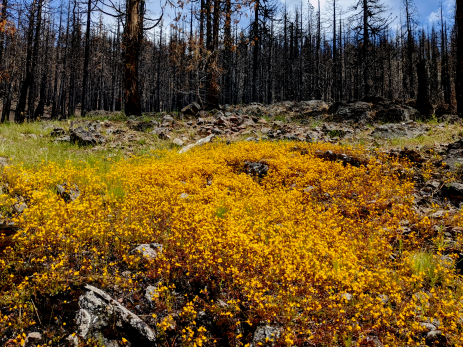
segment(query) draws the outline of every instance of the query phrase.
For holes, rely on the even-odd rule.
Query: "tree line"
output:
[[[287,100],[296,101],[318,99],[334,102],[357,100],[371,96],[379,96],[402,103],[416,103],[422,112],[456,112],[457,104],[461,105],[462,65],[462,33],[463,8],[458,0],[454,16],[444,17],[442,2],[439,7],[440,19],[430,26],[421,26],[414,0],[403,0],[399,18],[392,17],[390,9],[380,0],[355,0],[349,8],[341,8],[336,0],[328,0],[325,10],[315,9],[310,2],[291,8],[283,7],[273,0],[196,0],[186,3],[179,1],[171,11],[179,14],[172,24],[166,26],[162,12],[151,16],[144,0],[127,0],[118,4],[108,0],[62,0],[58,3],[42,0],[2,0],[0,15],[0,96],[2,100],[2,122],[14,117],[17,122],[46,116],[55,119],[64,119],[76,114],[84,115],[91,110],[123,111],[128,115],[140,115],[144,112],[175,111],[194,101],[206,108],[217,108],[220,104],[271,103]]]

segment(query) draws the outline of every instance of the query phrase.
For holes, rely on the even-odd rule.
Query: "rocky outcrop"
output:
[[[428,125],[411,122],[403,123],[396,124],[394,123],[381,125],[376,127],[371,134],[371,136],[382,139],[410,138],[419,137],[417,136],[425,135],[430,128]]]
[[[350,103],[339,102],[335,103],[329,108],[328,113],[332,115],[329,118],[330,121],[341,122],[357,123],[361,124],[365,124],[373,121],[373,110],[370,103],[359,101]]]
[[[75,143],[81,146],[92,146],[102,144],[106,142],[105,137],[98,132],[95,128],[89,127],[89,131],[80,126],[70,131],[70,142]]]

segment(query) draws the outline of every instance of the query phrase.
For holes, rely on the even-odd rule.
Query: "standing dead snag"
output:
[[[457,108],[458,116],[463,119],[463,0],[456,0],[456,13],[457,35],[457,69],[456,88]]]
[[[118,13],[116,15],[108,13],[99,8],[100,11],[111,16],[120,18],[125,17],[124,31],[122,39],[123,59],[123,68],[124,72],[123,81],[124,91],[125,113],[127,116],[136,115],[141,115],[141,109],[139,87],[139,79],[138,75],[139,69],[139,60],[143,39],[144,31],[149,30],[157,26],[162,21],[162,15],[156,20],[149,19],[145,18],[146,8],[145,0],[126,0],[126,12],[122,12],[112,4],[111,8]],[[156,23],[150,27],[144,27],[145,20],[155,21]]]
[[[122,46],[123,44],[124,70],[124,87],[125,111],[126,115],[141,115],[140,98],[138,87],[138,63],[143,35],[144,0],[126,0],[126,22],[124,30]]]

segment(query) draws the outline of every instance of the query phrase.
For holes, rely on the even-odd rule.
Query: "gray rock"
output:
[[[384,305],[387,305],[389,302],[389,298],[388,296],[384,294],[381,294],[378,296],[381,301]]]
[[[453,182],[443,186],[440,192],[440,195],[445,198],[447,198],[453,202],[457,202],[458,203],[462,201],[463,201],[463,184],[455,182]]]
[[[260,178],[262,178],[268,173],[269,167],[265,162],[245,162],[245,169],[248,175],[252,176],[256,176]]]
[[[253,338],[250,344],[250,347],[254,347],[259,346],[259,343],[265,343],[267,338],[270,342],[272,340],[271,345],[274,345],[275,341],[279,338],[282,332],[282,328],[268,325],[264,326],[258,326],[253,336]]]
[[[447,339],[440,330],[432,330],[427,333],[425,340],[426,346],[439,347],[445,347],[449,346]]]
[[[90,131],[85,130],[83,127],[79,127],[70,131],[70,142],[75,143],[82,146],[102,144],[106,142],[106,140],[103,135],[95,131]]]
[[[159,295],[159,291],[158,291],[157,287],[152,286],[148,286],[145,290],[145,298],[146,298],[148,302],[153,302],[154,300],[155,295]]]
[[[173,143],[178,146],[183,146],[184,144],[184,142],[180,139],[177,138],[173,140]]]
[[[13,205],[13,210],[17,213],[19,214],[24,212],[25,209],[27,209],[27,205],[23,202],[20,202]]]
[[[129,120],[127,123],[128,127],[133,130],[141,132],[144,132],[151,128],[153,128],[156,124],[157,126],[157,122],[149,121],[137,121]]]
[[[156,243],[153,243],[149,244],[142,244],[138,246],[129,253],[137,253],[142,254],[143,257],[151,260],[157,258],[158,254],[162,253],[163,249],[163,245]]]
[[[197,146],[200,146],[204,144],[212,142],[212,140],[215,136],[213,133],[205,138],[198,140],[196,143],[188,145],[182,148],[179,152],[180,154],[183,153],[184,153]]]
[[[163,116],[162,120],[163,124],[165,122],[171,123],[174,122],[174,118],[170,115],[165,115],[166,116]]]
[[[194,102],[193,102],[182,109],[181,112],[186,115],[196,115],[200,110],[200,105]]]
[[[71,137],[67,135],[66,136],[60,137],[55,139],[54,142],[58,143],[63,142],[71,142]]]
[[[419,324],[426,329],[427,333],[432,331],[437,330],[437,328],[434,324],[427,322],[420,322]]]
[[[352,294],[348,293],[342,293],[341,296],[341,298],[346,300],[347,301],[351,301],[353,298]]]
[[[88,291],[79,298],[79,305],[80,309],[76,316],[78,334],[84,339],[94,338],[98,340],[102,340],[106,346],[112,345],[117,346],[116,340],[110,340],[113,335],[110,331],[113,329],[123,332],[130,337],[129,343],[140,346],[155,346],[157,335],[150,327],[137,316],[108,295],[107,293],[97,288],[87,284],[84,288]]]
[[[189,194],[185,193],[181,193],[180,196],[181,199],[187,199],[189,196]]]
[[[67,202],[70,202],[76,200],[80,195],[80,191],[76,184],[70,184],[66,182],[64,183],[56,186],[57,191],[58,195],[62,198]]]
[[[369,103],[360,101],[352,103],[334,103],[327,112],[334,114],[330,118],[334,121],[348,121],[356,123],[362,123],[364,124],[372,120],[372,109]]]
[[[41,333],[37,332],[32,332],[28,334],[23,344],[21,345],[24,347],[29,347],[36,346],[38,342],[42,339],[42,337]]]
[[[430,126],[413,123],[406,123],[396,124],[392,123],[388,124],[381,125],[375,128],[371,134],[371,136],[378,138],[385,139],[408,138],[412,138],[420,136],[426,134]]]

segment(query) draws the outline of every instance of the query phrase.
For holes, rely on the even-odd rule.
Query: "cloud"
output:
[[[427,17],[427,21],[429,24],[433,24],[440,20],[440,13],[437,11],[433,11],[435,12],[431,12],[429,16]]]

